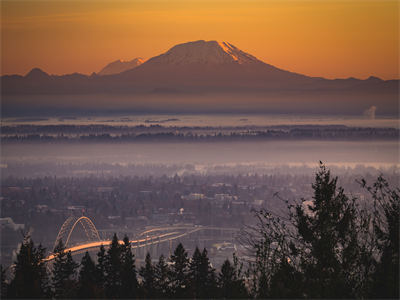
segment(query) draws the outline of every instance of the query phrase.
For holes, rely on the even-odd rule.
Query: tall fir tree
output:
[[[357,221],[355,199],[349,199],[342,188],[337,186],[337,177],[333,178],[329,172],[321,162],[320,169],[315,178],[315,182],[312,186],[314,193],[312,204],[305,207],[304,203],[296,206],[297,231],[305,249],[301,262],[304,273],[306,293],[306,297],[329,298],[355,297],[353,287],[356,283],[353,279],[353,270],[356,269],[358,250]]]
[[[141,268],[139,273],[142,278],[142,283],[143,297],[147,298],[151,298],[160,297],[157,293],[156,284],[156,279],[155,274],[156,276],[155,268],[152,263],[150,253],[146,254],[145,262],[145,266]]]
[[[134,298],[139,297],[139,287],[137,279],[137,272],[135,264],[135,260],[128,237],[126,235],[123,240],[124,243],[120,246],[121,248],[121,260],[122,264],[121,269],[121,286],[122,284],[121,293],[121,298]]]
[[[374,206],[374,210],[373,227],[377,248],[381,254],[376,264],[376,269],[372,276],[372,286],[368,297],[379,298],[389,298],[398,299],[399,297],[399,246],[400,210],[400,188],[391,188],[386,180],[380,175],[373,186],[367,187],[364,180],[362,184],[372,195]]]
[[[169,267],[163,255],[161,255],[158,262],[155,267],[155,285],[156,297],[159,298],[163,298],[168,297],[171,293],[170,294],[169,278],[170,270],[169,272]]]
[[[101,245],[98,253],[97,254],[96,274],[96,278],[98,285],[101,290],[102,295],[104,295],[105,284],[106,274],[106,251],[103,245]]]
[[[205,280],[204,279],[205,275],[202,271],[202,260],[201,253],[198,248],[199,247],[196,247],[192,257],[189,264],[189,286],[189,294],[191,298],[200,298],[201,290],[204,289]]]
[[[206,298],[215,295],[216,289],[216,284],[215,271],[211,266],[208,258],[206,248],[201,253],[197,247],[196,247],[191,260],[189,264],[189,292],[190,297],[197,298]]]
[[[72,298],[76,296],[75,294],[77,285],[76,276],[76,271],[79,265],[72,259],[71,251],[66,252],[63,244],[61,239],[55,249],[55,256],[53,265],[52,276],[52,282],[54,297],[57,298]]]
[[[249,296],[246,289],[244,281],[240,276],[241,275],[236,263],[237,263],[237,259],[233,265],[227,258],[221,267],[220,274],[219,272],[217,280],[219,291],[218,296],[225,299],[232,299],[236,298],[239,299],[248,298]]]
[[[121,291],[122,285],[122,265],[123,263],[121,258],[122,252],[122,247],[120,246],[118,238],[116,234],[114,234],[110,247],[107,252],[104,258],[105,278],[104,288],[107,297],[112,298],[120,298],[122,290]]]
[[[102,298],[104,297],[102,289],[97,280],[97,273],[96,266],[94,262],[87,251],[86,252],[80,263],[81,267],[79,272],[77,296],[82,299],[95,298]]]
[[[20,248],[15,262],[15,266],[13,270],[14,276],[10,283],[7,298],[45,298],[50,297],[49,282],[44,260],[45,256],[45,250],[40,244],[37,248],[29,236],[25,236],[24,240]]]
[[[256,258],[252,270],[254,278],[252,292],[259,297],[307,297],[322,298],[365,297],[366,284],[370,281],[373,247],[368,244],[373,244],[374,238],[369,238],[371,227],[367,211],[360,209],[355,198],[349,198],[337,184],[338,177],[332,177],[329,170],[321,163],[312,186],[314,193],[312,201],[302,199],[302,203],[292,204],[287,201],[288,215],[284,217],[278,216],[275,211],[263,210],[256,213],[259,223],[253,227],[247,240],[253,247]]]
[[[188,278],[188,255],[186,251],[180,242],[174,251],[174,252],[171,256],[170,260],[171,262],[171,266],[169,274],[170,281],[171,295],[174,298],[187,298],[188,283],[189,285]]]
[[[204,277],[205,281],[205,290],[202,294],[203,297],[209,297],[213,295],[215,295],[217,286],[216,279],[215,269],[211,266],[211,263],[208,257],[208,253],[205,247],[203,250],[201,254],[201,277],[205,276]]]

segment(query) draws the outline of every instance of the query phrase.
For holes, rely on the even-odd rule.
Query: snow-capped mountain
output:
[[[188,93],[192,94],[219,93],[290,93],[294,95],[307,92],[314,95],[324,93],[328,95],[335,93],[378,95],[389,95],[390,99],[398,92],[398,80],[383,81],[378,78],[363,80],[353,78],[329,80],[322,78],[309,77],[304,75],[280,69],[258,59],[252,55],[241,50],[229,42],[206,41],[201,40],[175,45],[167,51],[144,62],[140,59],[135,59],[129,62],[116,61],[106,66],[100,73],[89,76],[81,74],[57,75],[49,75],[38,69],[34,69],[25,76],[15,75],[2,76],[2,95],[9,94],[18,95],[41,94],[124,94],[128,95],[174,93]]]
[[[136,58],[130,61],[126,61],[118,60],[110,63],[103,68],[102,69],[98,74],[99,75],[109,75],[116,74],[135,68],[140,65],[144,62],[144,59],[140,58]]]
[[[150,59],[134,69],[115,75],[119,84],[125,82],[140,89],[147,89],[189,90],[196,90],[203,91],[208,88],[219,89],[255,88],[259,89],[272,88],[284,88],[290,86],[307,86],[316,80],[313,78],[283,70],[266,63],[243,51],[228,42],[206,41],[200,40],[176,45],[164,53]]]
[[[262,63],[258,59],[248,53],[244,52],[227,42],[207,41],[200,40],[197,41],[180,44],[173,47],[165,53],[158,56],[154,57],[148,61],[148,64],[162,64],[179,65],[202,64],[227,64],[231,63],[244,64]]]
[[[343,79],[329,79],[310,77],[281,69],[260,60],[228,42],[206,41],[194,41],[174,46],[165,52],[142,63],[139,59],[128,62],[117,61],[106,66],[99,74],[85,75],[76,73],[65,75],[50,75],[39,69],[34,69],[24,76],[18,75],[5,75],[1,77],[2,111],[10,114],[23,111],[63,111],[67,108],[73,111],[92,109],[144,111],[185,112],[215,111],[256,112],[281,112],[323,113],[360,114],[368,108],[374,106],[379,107],[379,112],[385,114],[398,113],[399,80],[383,80],[373,77],[363,80],[353,78]]]

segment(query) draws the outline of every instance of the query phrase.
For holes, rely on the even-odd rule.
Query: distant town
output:
[[[311,199],[312,193],[311,185],[313,175],[288,174],[276,172],[272,175],[199,175],[189,174],[185,176],[111,176],[58,177],[54,176],[30,178],[16,177],[9,177],[2,180],[1,205],[1,262],[4,266],[12,263],[23,233],[30,233],[35,243],[42,243],[50,252],[62,224],[70,215],[90,217],[96,226],[102,239],[109,239],[115,233],[122,237],[126,235],[133,237],[149,228],[172,226],[178,224],[189,226],[212,226],[220,228],[233,228],[238,230],[213,235],[208,232],[202,242],[202,236],[187,237],[185,244],[189,250],[196,246],[207,247],[210,251],[210,258],[216,265],[236,252],[246,255],[240,244],[240,230],[255,221],[253,212],[262,208],[267,208],[278,213],[284,210],[287,201],[301,201],[300,199]],[[357,182],[362,176],[353,173],[340,175],[342,185],[348,193],[363,200],[367,197],[366,191]],[[390,173],[385,176],[390,181],[395,182],[398,178],[397,173]],[[86,237],[76,233],[70,242],[79,242]],[[370,181],[374,180],[376,173],[365,173],[363,178]],[[168,246],[158,250],[169,252]],[[156,253],[156,257],[163,253]]]

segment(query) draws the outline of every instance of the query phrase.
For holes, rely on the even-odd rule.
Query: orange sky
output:
[[[24,74],[34,67],[39,67],[49,73],[58,74],[77,72],[89,74],[94,71],[98,72],[105,64],[118,59],[129,60],[136,57],[148,58],[163,53],[175,44],[199,39],[227,41],[262,60],[281,68],[308,75],[332,78],[354,77],[365,78],[372,75],[386,79],[399,78],[399,1],[337,0],[312,1],[292,0],[213,0],[134,0],[130,1],[108,0],[91,0],[13,1],[1,0],[1,54],[2,74],[18,73]]]

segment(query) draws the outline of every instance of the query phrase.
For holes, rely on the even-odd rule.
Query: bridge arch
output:
[[[61,239],[64,243],[64,246],[67,248],[71,235],[77,225],[80,224],[84,231],[88,240],[93,241],[100,241],[99,233],[94,224],[88,217],[84,216],[76,217],[78,216],[70,216],[63,224],[57,236],[53,249],[53,252]]]

